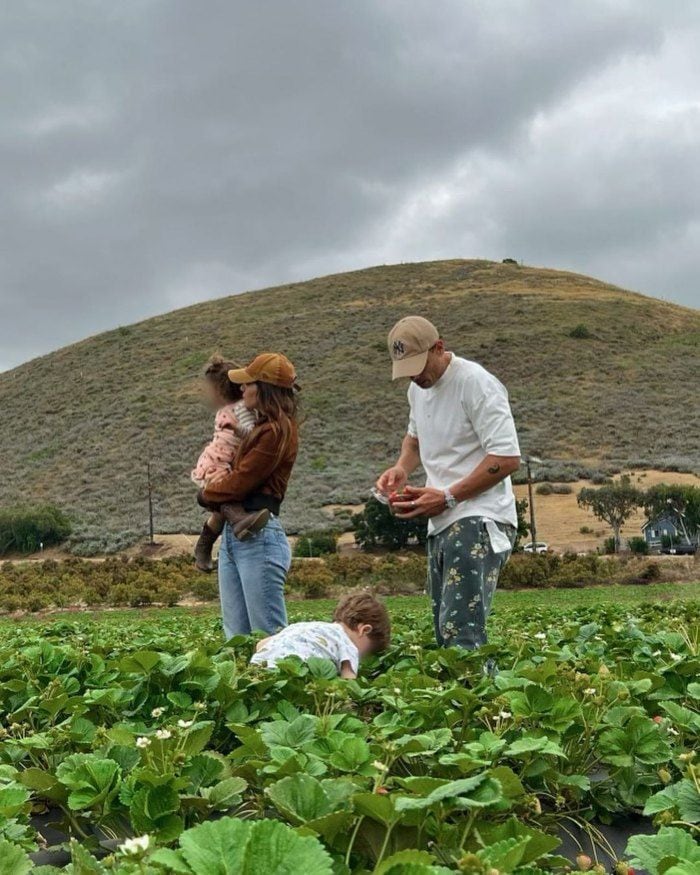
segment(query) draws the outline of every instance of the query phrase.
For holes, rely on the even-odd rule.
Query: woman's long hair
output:
[[[256,408],[258,416],[258,424],[270,423],[278,438],[278,448],[276,458],[276,464],[280,463],[287,453],[291,444],[296,440],[298,413],[298,400],[296,390],[278,386],[260,381],[257,384],[258,397]],[[239,452],[244,453],[248,444],[254,439],[255,429],[244,441]]]

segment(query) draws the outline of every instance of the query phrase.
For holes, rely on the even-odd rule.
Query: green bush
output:
[[[536,494],[541,495],[550,495],[554,493],[554,488],[552,484],[548,482],[544,482],[537,485],[536,490]]]
[[[607,555],[614,555],[616,552],[616,547],[615,538],[611,536],[605,539],[603,545],[602,552]]]
[[[420,545],[425,544],[427,537],[427,522],[423,517],[410,520],[401,520],[392,514],[387,506],[375,500],[370,500],[363,511],[353,516],[353,523],[355,531],[355,540],[362,548],[373,547],[384,547],[391,550],[403,549],[413,542]]]
[[[294,560],[287,578],[287,584],[291,590],[295,591],[307,598],[323,598],[328,596],[335,581],[333,575],[322,560]]]
[[[11,552],[30,553],[39,550],[41,545],[48,547],[65,541],[71,533],[71,523],[67,516],[53,505],[45,505],[33,508],[16,508],[0,510],[0,556]]]
[[[300,558],[311,558],[323,555],[336,553],[339,534],[335,531],[313,531],[301,535],[296,542],[294,550],[294,556]]]
[[[635,536],[628,539],[628,545],[631,552],[637,555],[647,555],[649,552],[649,546],[645,538],[640,536]]]
[[[579,532],[582,534],[594,534],[594,530],[590,527],[586,525],[580,527]]]
[[[588,327],[584,324],[580,323],[573,328],[568,332],[568,337],[576,339],[589,339],[594,336]]]

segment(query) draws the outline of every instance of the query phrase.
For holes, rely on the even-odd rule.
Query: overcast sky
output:
[[[571,269],[688,305],[700,304],[700,3],[688,0],[284,0],[26,0],[2,3],[0,17],[0,370],[96,332],[198,301],[253,288],[376,264],[453,257],[518,258],[526,263]]]

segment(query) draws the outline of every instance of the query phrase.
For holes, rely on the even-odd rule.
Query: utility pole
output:
[[[531,539],[532,549],[532,554],[537,556],[537,548],[535,511],[534,502],[533,484],[531,468],[531,463],[542,464],[542,460],[534,456],[526,456],[525,461],[527,473],[527,478],[529,502]]]
[[[147,489],[148,503],[149,525],[149,543],[153,546],[155,542],[154,537],[154,525],[153,502],[153,487],[151,475],[151,465],[149,460],[147,463]]]

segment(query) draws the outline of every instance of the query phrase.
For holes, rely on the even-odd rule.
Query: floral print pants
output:
[[[458,646],[468,649],[474,649],[486,643],[486,624],[490,611],[500,572],[510,556],[511,551],[494,552],[484,519],[480,517],[464,517],[428,539],[428,593],[431,598],[436,638],[439,646]],[[517,532],[512,525],[498,522],[497,526],[505,534],[513,546]]]

